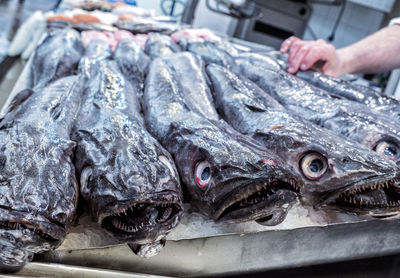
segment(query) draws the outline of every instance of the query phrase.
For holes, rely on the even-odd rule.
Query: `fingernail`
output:
[[[294,68],[293,67],[289,67],[288,70],[288,72],[292,73],[294,70]]]
[[[301,64],[301,68],[302,70],[306,70],[306,64]]]

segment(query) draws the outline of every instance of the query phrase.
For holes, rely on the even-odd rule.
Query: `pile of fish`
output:
[[[400,103],[379,93],[313,72],[303,72],[295,76],[288,74],[273,55],[241,50],[207,30],[184,29],[171,34],[150,33],[144,45],[139,43],[135,34],[125,31],[108,32],[52,25],[46,37],[37,48],[32,59],[32,85],[15,96],[0,123],[0,270],[15,270],[31,260],[34,253],[55,249],[63,242],[69,228],[79,215],[76,211],[86,211],[112,238],[127,244],[138,256],[149,257],[158,253],[165,244],[165,237],[179,222],[183,214],[184,202],[190,203],[192,209],[216,221],[240,222],[254,221],[262,225],[276,225],[282,222],[293,205],[298,202],[309,209],[356,215],[361,219],[384,218],[398,215],[400,211],[399,163],[400,159]]]

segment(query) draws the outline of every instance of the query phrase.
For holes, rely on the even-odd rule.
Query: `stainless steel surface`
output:
[[[29,263],[20,271],[14,274],[10,275],[5,275],[2,277],[48,277],[71,278],[75,277],[96,278],[107,278],[111,277],[116,278],[157,278],[166,277],[168,276],[149,275],[141,273],[129,273],[125,272],[102,269],[71,266],[59,264],[37,263]]]
[[[261,11],[262,17],[243,20],[239,21],[234,32],[234,36],[244,40],[250,41],[279,48],[283,40],[292,35],[302,37],[312,12],[311,6],[298,2],[275,0],[268,1],[256,0],[255,3],[260,7]]]
[[[164,250],[158,255],[149,259],[140,258],[134,255],[127,246],[123,245],[85,250],[55,251],[42,254],[36,258],[36,261],[58,263],[91,267],[106,268],[115,270],[162,275],[193,277],[198,276],[214,276],[220,274],[243,274],[247,273],[341,261],[400,253],[400,220],[377,220],[352,224],[342,224],[324,227],[314,227],[283,231],[272,231],[252,234],[220,236],[192,240],[168,241]]]

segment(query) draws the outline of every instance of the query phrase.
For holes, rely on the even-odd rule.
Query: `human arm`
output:
[[[336,77],[348,73],[373,73],[391,70],[400,66],[400,25],[396,24],[382,29],[375,33],[353,44],[343,48],[338,49],[322,40],[312,41],[304,41],[292,36],[284,42],[281,47],[281,53],[289,53],[287,63],[288,71],[295,74],[299,69],[304,70],[314,68],[328,75]]]

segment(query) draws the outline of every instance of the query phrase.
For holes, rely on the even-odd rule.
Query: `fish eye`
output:
[[[204,162],[200,162],[196,167],[195,172],[195,177],[197,185],[201,188],[208,186],[211,179],[212,174],[211,170],[211,166],[209,162],[207,161],[202,161]]]
[[[399,149],[397,145],[393,143],[386,141],[382,141],[378,143],[375,149],[376,152],[380,155],[382,155],[391,160],[395,160],[399,152]]]
[[[325,157],[319,153],[314,152],[312,153],[307,154],[301,159],[300,166],[300,167],[305,177],[311,180],[316,180],[321,178],[326,171],[327,169],[327,161]]]

